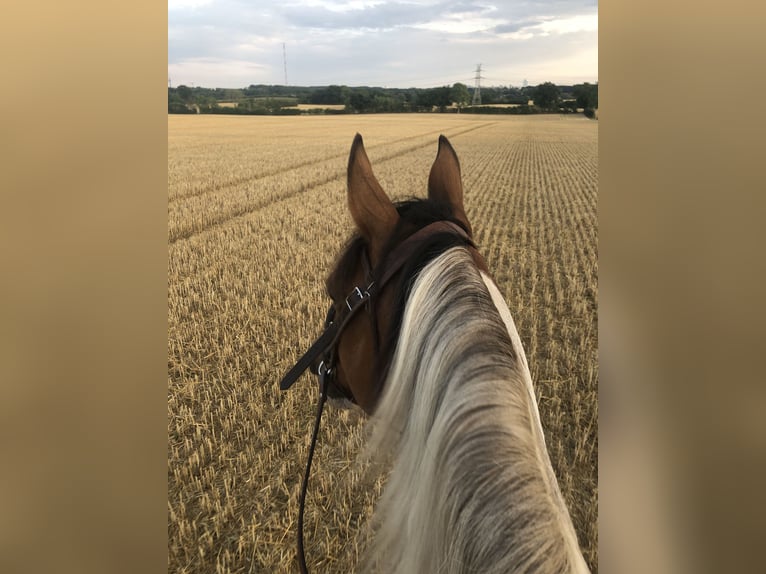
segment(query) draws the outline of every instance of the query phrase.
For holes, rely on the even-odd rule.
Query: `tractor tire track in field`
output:
[[[296,163],[289,166],[270,170],[254,175],[246,175],[203,186],[190,192],[173,194],[167,202],[172,203],[204,195],[208,193],[215,192],[264,179],[306,167],[332,161],[347,159],[347,152],[320,158],[314,158]],[[439,133],[443,130],[434,130],[383,143],[369,146],[365,146],[368,152],[425,137]],[[472,128],[467,131],[470,131],[477,128]]]
[[[288,166],[282,166],[275,169],[271,169],[260,173],[240,176],[205,185],[186,193],[177,193],[169,198],[169,203],[175,202],[199,196],[244,184],[286,173],[294,170],[344,158],[344,153],[330,155],[325,157],[316,157],[301,161]],[[435,131],[425,133],[398,139],[383,144],[379,144],[372,146],[367,146],[368,151],[383,147],[400,143],[435,133]]]
[[[251,199],[245,190],[246,196],[244,202],[237,202],[233,207],[227,207],[222,199],[218,203],[219,211],[210,213],[209,202],[199,205],[196,213],[184,213],[183,205],[177,208],[179,201],[169,205],[169,235],[168,240],[171,245],[180,240],[186,239],[237,218],[251,213],[271,204],[287,200],[320,186],[345,177],[346,170],[345,166],[334,169],[328,173],[305,184],[300,184],[295,187],[274,191],[270,194],[264,194],[262,189],[254,190],[256,197]],[[376,156],[373,161],[380,164],[435,144],[430,140],[424,143],[419,143],[390,153]],[[449,137],[453,139],[465,134],[493,125],[493,122],[488,122],[452,133]],[[447,130],[436,130],[385,144],[380,144],[371,149],[383,147],[409,140],[423,138],[434,133],[442,132]],[[303,167],[336,161],[331,159],[308,162]],[[296,167],[278,172],[276,177],[299,168]],[[199,198],[201,201],[202,195],[191,197],[184,197],[185,200]],[[174,220],[182,222],[173,226]],[[344,158],[346,153],[335,158]]]

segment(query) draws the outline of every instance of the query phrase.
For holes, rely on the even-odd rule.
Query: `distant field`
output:
[[[319,333],[328,302],[322,285],[333,260],[352,230],[345,197],[345,169],[352,137],[360,131],[378,179],[393,199],[425,195],[427,178],[441,132],[449,138],[461,159],[466,207],[478,244],[510,308],[528,356],[549,452],[589,566],[597,572],[597,241],[598,123],[579,116],[472,116],[467,114],[288,116],[168,116],[168,572],[294,572],[298,498],[315,409],[316,383],[306,375],[286,394],[279,393],[279,379]],[[364,439],[364,416],[328,408],[323,419],[306,507],[306,556],[312,572],[352,572],[364,544],[362,533],[385,478],[365,473],[355,460]]]
[[[316,110],[320,109],[341,110],[345,109],[345,104],[297,104],[295,107],[301,110]]]

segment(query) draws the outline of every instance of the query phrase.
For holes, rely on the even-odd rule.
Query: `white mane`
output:
[[[372,419],[369,451],[378,459],[390,457],[393,467],[373,520],[375,535],[367,569],[395,573],[438,573],[588,572],[566,509],[545,446],[527,361],[509,311],[492,279],[478,272],[465,248],[452,248],[427,265],[416,279],[406,305],[400,335],[380,402]]]

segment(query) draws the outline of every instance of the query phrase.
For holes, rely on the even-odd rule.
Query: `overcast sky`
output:
[[[404,87],[433,87],[461,82],[473,86],[477,64],[482,63],[482,85],[522,85],[525,79],[532,86],[549,80],[560,85],[598,81],[598,39],[597,0],[411,0],[393,1],[371,0],[168,0],[168,75],[174,87],[182,84],[207,87],[242,88],[252,84],[284,84],[283,42],[286,48],[287,84],[306,86],[331,85]]]

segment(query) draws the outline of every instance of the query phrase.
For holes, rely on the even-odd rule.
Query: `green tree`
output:
[[[181,114],[191,113],[191,110],[188,109],[185,103],[177,93],[176,89],[169,88],[168,93],[168,113],[183,113]]]
[[[543,109],[552,109],[556,108],[560,97],[560,93],[558,87],[554,84],[550,82],[546,82],[538,85],[535,89],[533,99],[536,106]]]
[[[181,85],[176,88],[176,93],[183,101],[189,103],[192,99],[192,89],[185,85]]]
[[[367,88],[362,87],[360,88],[352,88],[347,106],[354,111],[359,112],[370,112],[373,105],[373,97]]]
[[[586,82],[586,83],[573,86],[573,90],[577,103],[577,107],[588,109],[588,108],[593,109],[598,108],[598,84],[593,85]]]
[[[311,94],[310,99],[310,103],[317,104],[346,104],[348,97],[348,90],[345,86],[332,85],[318,89]]]
[[[453,84],[451,94],[451,98],[453,102],[457,103],[458,107],[461,108],[466,105],[470,103],[471,99],[471,95],[466,85],[460,82]]]
[[[423,111],[432,111],[433,107],[438,107],[440,111],[444,111],[444,109],[452,103],[452,88],[447,85],[442,87],[424,89],[418,92],[417,101],[417,107]]]

